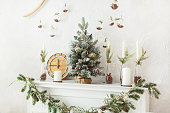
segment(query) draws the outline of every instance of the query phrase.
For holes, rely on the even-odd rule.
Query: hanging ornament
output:
[[[40,19],[40,26],[39,24],[38,28],[42,28],[42,21]]]
[[[118,6],[116,3],[112,3],[111,6],[112,9],[115,10],[119,7]]]
[[[88,58],[87,57],[86,62],[90,61],[90,58]]]
[[[67,5],[65,2],[65,9],[63,11],[64,13],[68,12]]]
[[[113,26],[114,24],[114,22],[110,23],[110,26]]]
[[[99,73],[100,72],[98,68],[94,71],[97,73]]]
[[[59,22],[59,14],[61,14],[57,12],[54,14],[55,18],[54,21],[57,22]]]
[[[92,56],[92,58],[95,58],[96,56],[95,52]]]
[[[124,26],[120,24],[116,25],[119,27],[117,28],[123,28]]]

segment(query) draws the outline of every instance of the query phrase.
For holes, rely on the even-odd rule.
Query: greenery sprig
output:
[[[121,63],[124,64],[132,58],[135,54],[136,53],[133,53],[129,55],[128,50],[128,48],[126,48],[125,53],[125,57],[120,57],[117,55],[118,58]]]
[[[149,57],[144,55],[146,55],[146,50],[145,52],[144,48],[142,48],[142,55],[138,60],[137,58],[136,65],[142,65],[142,62],[148,58]]]
[[[138,88],[141,87],[146,87],[150,88],[152,87],[149,87],[146,85],[143,86],[142,84],[137,85],[138,87],[131,88],[127,93],[122,93],[118,95],[112,94],[106,98],[105,97],[104,104],[105,105],[98,107],[91,107],[91,108],[86,110],[80,107],[76,106],[67,106],[66,104],[62,103],[61,104],[59,99],[56,99],[49,95],[47,95],[47,90],[41,91],[38,90],[34,82],[34,78],[26,77],[24,75],[20,74],[19,75],[17,78],[18,81],[24,82],[24,86],[21,90],[21,92],[25,92],[27,89],[27,101],[31,96],[32,98],[32,103],[34,106],[37,102],[41,101],[43,103],[48,105],[48,107],[49,113],[57,113],[55,112],[64,113],[72,113],[72,111],[75,111],[79,113],[98,113],[98,110],[101,110],[101,113],[104,113],[105,110],[108,110],[114,113],[120,113],[123,111],[127,112],[131,109],[136,109],[129,99],[138,100],[140,99],[140,95],[144,93],[144,89]],[[151,88],[153,89],[155,89],[155,85],[149,85],[153,87]],[[152,90],[151,92],[153,92]],[[155,95],[155,92],[154,93]]]
[[[112,52],[110,51],[111,47],[111,45],[109,41],[106,47],[106,55],[107,63],[111,63],[111,59],[114,53],[115,52]]]
[[[149,94],[157,99],[159,99],[160,94],[161,94],[159,90],[156,88],[157,84],[153,83],[149,82],[151,83],[145,83],[146,80],[145,79],[141,79],[137,82],[136,87],[138,87],[147,88],[149,92]]]
[[[45,50],[41,50],[41,51],[40,57],[42,58],[40,58],[42,63],[46,62],[45,61],[45,59],[47,55],[47,51],[44,49]]]

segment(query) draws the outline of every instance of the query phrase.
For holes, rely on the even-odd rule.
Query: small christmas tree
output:
[[[72,42],[70,55],[69,56],[70,60],[70,64],[72,68],[71,71],[71,75],[76,76],[81,76],[83,78],[90,78],[90,76],[93,76],[104,75],[101,71],[101,67],[99,67],[100,62],[99,60],[101,56],[100,57],[100,53],[99,48],[95,46],[98,41],[98,40],[93,41],[93,39],[92,34],[88,34],[87,31],[88,26],[88,22],[85,22],[84,16],[82,19],[82,23],[78,25],[81,31],[79,31],[77,32],[77,36],[74,36],[74,39],[76,39]]]

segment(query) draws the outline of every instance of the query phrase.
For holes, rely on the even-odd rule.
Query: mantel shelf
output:
[[[75,82],[75,80],[65,80],[61,83],[49,81],[37,81],[33,82],[37,85],[36,86],[40,87],[49,88],[55,88],[59,89],[57,88],[65,89],[84,90],[102,91],[108,91],[121,92],[125,91],[125,92],[132,88],[133,87],[124,87],[120,86],[120,83],[116,83],[110,84],[101,83],[85,84],[80,84]]]

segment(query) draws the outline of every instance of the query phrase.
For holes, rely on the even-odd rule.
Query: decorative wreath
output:
[[[48,107],[49,113],[90,113],[104,113],[104,111],[108,111],[107,110],[113,113],[121,113],[122,111],[127,112],[131,109],[135,110],[136,109],[135,107],[130,100],[131,99],[136,100],[136,101],[140,99],[140,95],[144,93],[144,89],[142,88],[147,88],[149,92],[150,95],[155,97],[155,98],[159,99],[160,92],[156,87],[157,85],[153,83],[145,83],[145,81],[144,79],[140,79],[137,84],[133,87],[126,93],[122,93],[118,95],[112,94],[111,94],[104,99],[104,104],[98,107],[92,107],[89,109],[84,109],[80,107],[76,106],[68,106],[64,103],[61,103],[60,100],[53,97],[49,95],[47,95],[47,90],[41,91],[38,90],[34,82],[32,82],[36,79],[32,78],[23,76],[25,75],[19,74],[16,81],[20,81],[24,82],[24,86],[21,90],[21,92],[25,92],[27,89],[27,95],[26,99],[28,100],[31,96],[32,100],[32,104],[34,105],[38,102],[40,101],[44,104],[48,105]],[[10,86],[12,84],[11,82]]]

